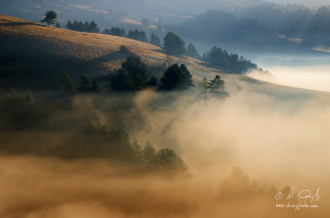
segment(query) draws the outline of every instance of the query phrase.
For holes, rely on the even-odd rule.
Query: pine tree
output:
[[[71,95],[75,93],[76,89],[76,84],[74,84],[70,77],[69,78],[68,74],[65,73],[60,76],[60,81],[61,85],[60,90],[62,95]]]
[[[112,77],[111,82],[111,86],[113,90],[120,91],[136,91],[141,90],[147,87],[149,81],[149,77],[147,69],[145,63],[137,56],[129,56],[122,64],[122,65],[121,69],[119,69],[116,75]]]
[[[165,90],[186,89],[187,89],[191,86],[193,86],[192,81],[192,76],[187,67],[183,64],[180,66],[176,63],[167,68],[162,77],[161,80],[162,85],[161,88]]]
[[[209,86],[211,96],[218,97],[224,97],[228,96],[228,94],[225,90],[225,82],[221,79],[219,75],[216,75],[214,79],[210,81]]]
[[[165,51],[169,53],[169,54],[178,55],[182,55],[186,54],[185,42],[178,36],[175,34],[171,32],[168,32],[165,37],[164,40],[164,47]]]
[[[91,91],[91,87],[92,87],[89,79],[84,73],[80,78],[80,82],[79,91],[84,92],[89,92]]]
[[[147,141],[145,146],[144,147],[142,151],[143,158],[149,163],[155,163],[157,159],[156,152],[156,151],[152,144],[148,141]]]
[[[202,91],[201,90],[201,94],[205,97],[203,98],[206,99],[208,95],[208,93],[209,85],[207,80],[205,76],[204,77],[202,81],[199,85],[200,86]]]
[[[149,40],[149,43],[153,45],[158,46],[160,47],[161,45],[160,39],[159,39],[158,35],[156,35],[153,33],[152,33]]]
[[[91,21],[91,22],[87,28],[87,32],[93,33],[97,33],[101,30],[100,29],[94,21]]]
[[[146,32],[145,33],[142,29],[141,32],[139,34],[139,39],[137,40],[148,43],[149,41],[147,37]]]
[[[98,84],[96,80],[97,79],[93,79],[92,83],[91,92],[97,93],[101,91],[101,88]]]
[[[34,106],[34,101],[32,93],[29,88],[26,93],[25,101],[25,105],[28,106]]]
[[[133,90],[131,85],[130,83],[130,79],[127,72],[121,69],[119,69],[116,74],[112,77],[111,78],[111,86],[112,90],[117,91],[131,91]]]
[[[157,85],[157,78],[156,77],[152,75],[150,78],[149,83],[148,81],[148,85],[152,87],[156,87]]]
[[[200,55],[193,44],[191,42],[187,47],[187,56],[198,59],[201,59],[201,56]]]

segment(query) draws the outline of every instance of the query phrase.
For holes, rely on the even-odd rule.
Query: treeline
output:
[[[222,49],[215,46],[210,50],[210,51],[203,54],[202,60],[208,63],[214,67],[221,69],[226,72],[229,73],[241,74],[247,72],[248,69],[258,69],[258,66],[250,61],[241,56],[240,57],[236,54],[231,53],[230,55],[226,50],[222,50]]]
[[[232,73],[239,74],[246,73],[250,69],[258,69],[257,65],[246,59],[241,56],[240,57],[236,54],[229,54],[226,50],[222,51],[222,49],[214,46],[210,51],[205,53],[201,56],[195,47],[192,43],[189,43],[187,47],[185,41],[173,32],[168,32],[164,38],[164,43],[162,48],[166,54],[179,56],[186,55],[190,57],[202,60],[208,63],[212,66],[221,69],[227,73]],[[149,40],[145,31],[136,29],[134,30],[129,30],[127,35],[123,28],[115,27],[110,28],[112,29],[105,29],[102,33],[116,36],[125,37],[143,42],[149,43],[157,46],[161,47],[161,42],[158,35],[151,33]],[[81,31],[89,32],[96,28],[98,32],[99,29],[93,21],[89,24],[86,20],[85,24],[75,21],[74,22],[68,21],[67,28],[74,30]]]
[[[126,33],[125,29],[117,27],[112,27],[111,29],[107,29],[107,28],[101,33],[105,34],[123,37],[125,37],[143,42],[149,43],[153,45],[161,47],[161,42],[159,36],[153,33],[152,33],[148,39],[146,32],[142,30],[134,29],[136,30],[129,30],[127,34]]]
[[[330,20],[330,6],[323,6],[317,9],[317,11],[311,10],[301,5],[283,5],[266,2],[263,4],[246,9],[239,13],[239,16],[252,18],[257,19],[265,24],[269,26],[277,32],[286,36],[289,38],[299,38],[303,40],[303,42],[310,43],[324,43],[324,44],[328,43],[328,39],[330,34],[329,26]]]
[[[103,155],[104,157],[119,160],[123,160],[127,162],[135,162],[135,164],[141,164],[145,169],[159,171],[171,171],[179,172],[182,174],[189,175],[188,168],[180,156],[179,157],[173,149],[165,148],[158,150],[149,142],[147,141],[144,146],[140,145],[136,139],[131,140],[125,129],[107,125],[106,124],[102,125],[98,122],[90,121],[87,126],[86,129],[77,136],[75,144],[79,145],[84,144],[85,147],[77,146],[80,151],[80,154],[85,155],[90,157]]]
[[[28,89],[25,94],[25,95],[16,91],[14,88],[11,88],[10,91],[0,97],[0,132],[21,130],[29,128],[32,129],[37,126],[41,124],[47,117],[47,112],[43,110],[36,107],[34,99],[32,92]]]
[[[113,91],[137,91],[142,90],[148,87],[156,87],[158,83],[159,83],[154,75],[149,75],[149,73],[145,63],[137,56],[130,56],[123,62],[121,67],[114,76],[111,77],[111,81],[110,86]],[[166,69],[160,79],[159,90],[185,90],[192,86],[193,86],[192,75],[186,66],[187,65],[181,64],[181,65],[177,64],[173,64]]]
[[[187,90],[191,87],[195,86],[192,80],[193,76],[185,64],[174,63],[165,68],[160,78],[158,79],[150,72],[156,67],[158,71],[164,67],[159,68],[156,66],[148,66],[137,56],[129,56],[122,64],[121,68],[117,70],[115,74],[110,77],[110,90],[116,92],[134,92],[143,90],[147,88],[152,88],[156,91],[166,91]],[[94,78],[92,84],[86,75],[81,75],[79,85],[76,85],[68,75],[63,73],[60,77],[60,92],[62,96],[71,96],[75,94],[94,93],[99,93],[102,89]],[[225,82],[221,79],[219,75],[216,75],[214,79],[209,81],[204,78],[203,82],[197,85],[202,89],[201,94],[205,97],[215,97],[222,98],[230,95],[225,90]]]
[[[73,22],[72,22],[69,20],[66,25],[67,29],[77,31],[84,32],[95,33],[99,33],[100,31],[100,29],[94,21],[91,21],[90,23],[87,21],[86,20],[84,24],[82,21],[73,20],[75,21]]]
[[[97,93],[101,91],[101,87],[100,86],[94,78],[92,82],[90,82],[89,76],[88,78],[85,74],[81,75],[79,83],[79,85],[75,84],[69,76],[69,75],[65,73],[60,76],[60,91],[61,95],[71,95],[77,92],[84,93]]]
[[[122,63],[122,67],[119,69],[115,75],[111,77],[110,88],[114,91],[129,92],[142,90],[149,87],[153,87],[159,91],[163,91],[186,90],[194,86],[192,79],[192,75],[185,64],[181,64],[175,63],[167,67],[159,80],[153,75],[150,75],[146,66],[140,58],[135,56],[130,56]],[[205,97],[217,97],[222,98],[230,95],[225,91],[225,82],[217,74],[213,80],[208,81],[204,78],[203,82],[198,85],[202,90],[201,94]]]

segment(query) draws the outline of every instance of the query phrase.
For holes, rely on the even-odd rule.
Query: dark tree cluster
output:
[[[258,69],[257,65],[253,63],[249,60],[245,59],[241,56],[242,57],[238,57],[238,55],[233,53],[229,54],[226,50],[223,51],[222,49],[215,46],[208,52],[203,54],[203,60],[208,63],[212,66],[221,69],[226,72],[231,73],[239,74],[246,73],[248,69]]]
[[[141,31],[137,29],[133,30],[129,30],[128,35],[127,33],[127,38],[133,39],[136,40],[143,42],[147,42],[148,43],[149,41],[147,37],[146,32],[142,30]]]
[[[94,21],[91,21],[90,23],[87,21],[86,20],[84,24],[82,21],[73,20],[75,21],[73,22],[72,22],[69,20],[66,25],[67,29],[76,31],[85,32],[93,33],[97,33],[101,30],[100,29]]]
[[[17,93],[12,89],[6,96],[0,96],[0,130],[7,132],[1,137],[4,142],[0,146],[0,150],[10,153],[19,154],[25,153],[45,156],[49,155],[64,158],[103,158],[109,160],[122,162],[133,165],[136,170],[147,172],[159,172],[163,175],[190,176],[188,168],[182,159],[173,149],[165,148],[157,150],[151,143],[147,142],[144,146],[140,145],[136,139],[132,140],[126,130],[112,125],[102,125],[98,122],[90,122],[83,126],[82,130],[71,134],[55,146],[46,146],[43,141],[37,140],[38,134],[38,130],[46,128],[48,130],[54,130],[58,133],[62,131],[66,131],[66,126],[72,127],[77,125],[76,121],[68,116],[68,121],[58,123],[54,127],[52,121],[48,123],[51,114],[50,112],[57,114],[59,107],[58,103],[67,103],[60,98],[57,103],[46,106],[46,113],[44,113],[38,108],[43,107],[40,103],[36,107],[32,93],[29,89],[25,95]],[[17,131],[24,131],[30,131],[29,134],[21,134],[17,135]],[[11,133],[14,133],[15,139]],[[24,143],[20,142],[24,139]]]
[[[136,91],[144,89],[148,86],[156,86],[156,82],[154,77],[150,77],[148,73],[147,68],[144,62],[137,56],[130,56],[123,62],[121,67],[117,72],[117,74],[112,77],[111,80],[111,86],[112,90],[119,91]]]
[[[113,27],[110,29],[107,28],[103,30],[102,34],[115,35],[113,36],[125,37],[143,42],[149,43],[153,45],[161,47],[161,42],[159,36],[153,33],[150,35],[149,40],[145,31],[136,29],[134,30],[129,30],[127,35],[125,29],[117,27]]]
[[[192,43],[189,43],[188,47],[187,45],[187,56],[197,59],[201,59],[201,57],[194,45]]]
[[[125,37],[126,36],[126,32],[125,29],[117,27],[113,27],[110,29],[105,28],[107,29],[103,29],[105,30],[101,33],[105,34],[117,36],[121,37]]]
[[[130,56],[122,64],[122,66],[112,78],[111,76],[111,86],[112,90],[117,91],[137,91],[142,90],[148,87],[156,87],[157,83],[157,79],[153,75],[149,77],[148,68],[139,57],[134,56]],[[185,90],[192,86],[193,86],[192,79],[192,75],[185,65],[183,64],[180,65],[176,63],[168,67],[163,74],[160,80],[161,84],[159,88],[164,91],[179,90]]]
[[[218,189],[217,196],[216,196],[218,200],[225,202],[223,203],[234,202],[238,202],[247,201],[246,199],[250,200],[261,196],[266,194],[265,189],[261,186],[254,180],[251,180],[249,176],[244,173],[239,167],[234,167],[231,174],[230,174],[229,178],[226,179],[222,181]],[[275,192],[276,194],[276,189]]]
[[[171,90],[183,90],[187,89],[192,86],[193,86],[192,79],[192,75],[185,65],[183,64],[180,65],[176,63],[168,67],[166,71],[164,73],[161,79],[161,89],[170,91]]]
[[[149,43],[153,45],[158,46],[160,47],[161,45],[161,43],[158,35],[155,35],[153,32],[150,36]]]
[[[186,54],[185,42],[177,35],[172,32],[168,32],[165,37],[164,40],[164,49],[167,54],[175,55],[179,55],[178,56]]]
[[[90,121],[87,126],[86,131],[82,133],[81,140],[84,140],[87,147],[86,151],[90,150],[88,146],[93,146],[93,151],[98,155],[102,154],[106,157],[111,158],[128,161],[132,161],[143,164],[148,170],[173,171],[181,172],[187,175],[189,175],[188,168],[180,156],[179,157],[173,149],[163,148],[157,151],[152,144],[147,141],[145,145],[141,146],[135,138],[132,142],[129,136],[125,129],[113,126],[103,125],[97,122]],[[90,156],[90,151],[85,155]],[[93,144],[89,144],[90,141]],[[82,149],[80,146],[80,152]]]
[[[12,87],[9,93],[0,97],[0,130],[8,131],[12,130],[17,131],[25,129],[32,129],[36,127],[46,115],[40,110],[38,108],[35,103],[31,90],[29,88],[26,92],[25,95],[21,93],[16,92]]]
[[[206,99],[209,97],[215,97],[219,98],[228,97],[229,95],[225,90],[225,83],[221,78],[219,75],[216,75],[214,79],[209,81],[207,81],[206,77],[204,77],[202,82],[199,85],[202,91],[203,92],[201,92],[205,100]]]
[[[69,75],[65,73],[60,76],[60,91],[61,95],[65,96],[69,96],[74,94],[78,91],[81,93],[97,93],[101,91],[101,89],[96,80],[97,79],[93,79],[93,80],[91,83],[90,80],[85,74],[81,75],[80,79],[79,86],[76,85],[69,76]]]

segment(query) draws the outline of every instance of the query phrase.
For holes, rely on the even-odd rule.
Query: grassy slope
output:
[[[36,77],[40,76],[44,78],[46,83],[53,84],[45,77],[49,78],[50,74],[54,74],[51,79],[56,79],[59,74],[66,72],[70,74],[74,77],[85,73],[91,75],[98,76],[109,71],[119,68],[122,61],[129,55],[139,55],[144,60],[148,62],[163,62],[166,56],[158,52],[160,48],[148,44],[125,38],[100,34],[83,33],[46,26],[31,22],[2,15],[0,15],[0,41],[1,51],[0,55],[1,71],[2,75],[6,75],[9,80],[13,81],[13,73],[16,81],[18,74],[27,73]],[[130,53],[118,51],[121,45],[125,45],[128,49]]]
[[[166,55],[162,53],[162,49],[158,47],[145,43],[125,38],[100,34],[85,33],[72,31],[53,27],[49,27],[35,23],[3,15],[0,15],[0,74],[2,79],[0,81],[1,88],[7,88],[11,86],[20,87],[24,89],[29,88],[58,88],[59,74],[66,72],[77,82],[79,77],[83,73],[96,78],[120,67],[121,62],[129,55],[139,55],[147,64],[158,63],[164,63],[166,60]],[[205,76],[210,79],[216,74],[220,74],[227,84],[227,89],[230,93],[236,90],[247,90],[275,95],[281,98],[287,98],[301,96],[309,97],[320,93],[276,85],[252,79],[242,75],[233,75],[225,74],[218,70],[206,67],[203,63],[195,59],[171,57],[173,62],[185,63],[192,72],[196,82],[200,80]],[[121,45],[126,46],[130,52],[123,52],[119,50]],[[30,83],[31,79],[33,79],[33,84]]]

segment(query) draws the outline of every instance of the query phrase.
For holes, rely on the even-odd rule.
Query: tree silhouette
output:
[[[191,42],[187,47],[187,56],[198,59],[201,59],[201,56],[200,55],[193,44]]]
[[[52,10],[50,11],[46,11],[44,19],[39,22],[43,22],[47,23],[48,27],[49,25],[50,24],[55,24],[55,23],[57,19],[57,15],[56,11],[52,11]]]
[[[157,83],[157,78],[156,77],[152,75],[150,78],[149,83],[148,81],[148,85],[152,87],[156,87]]]
[[[125,29],[117,27],[113,27],[110,29],[105,28],[107,29],[103,29],[105,30],[101,33],[105,34],[117,36],[124,37],[126,36],[126,32]]]
[[[188,169],[188,168],[184,162],[181,157],[179,157],[173,149],[163,148],[157,152],[157,156],[159,163],[161,169],[166,171],[171,170],[180,170],[187,171]]]
[[[65,73],[60,76],[60,81],[61,85],[60,90],[62,95],[71,95],[75,93],[76,89],[76,84],[74,84],[70,77],[69,78],[68,74]]]
[[[222,50],[222,49],[215,46],[211,49],[211,50],[203,55],[203,60],[207,62],[211,65],[215,67],[219,68],[229,73],[241,74],[246,72],[248,68],[249,69],[258,69],[257,65],[253,63],[249,60],[244,59],[241,55],[240,59],[237,54],[229,54],[226,50]]]
[[[34,105],[34,101],[32,93],[30,89],[28,89],[26,93],[25,104],[27,106],[32,106]]]
[[[100,30],[100,29],[94,21],[90,21],[92,22],[90,24],[86,26],[87,30],[86,32],[94,33],[98,33]]]
[[[205,76],[204,77],[202,81],[202,82],[199,83],[199,87],[200,85],[202,92],[201,90],[201,94],[205,97],[203,98],[206,99],[209,93],[208,91],[209,89],[209,84]]]
[[[154,147],[147,141],[147,142],[142,151],[143,156],[144,160],[148,162],[148,163],[152,163],[154,164],[157,160],[156,151]]]
[[[228,96],[227,95],[227,93],[225,91],[225,82],[221,79],[219,75],[216,75],[214,79],[210,81],[209,86],[209,88],[211,96],[218,97]]]
[[[84,92],[90,92],[91,90],[91,86],[92,88],[90,80],[84,73],[80,78],[80,82],[79,91]]]
[[[158,35],[156,35],[153,33],[152,33],[149,40],[149,43],[153,45],[158,46],[160,47],[161,45],[160,39],[159,39]]]
[[[71,30],[84,32],[97,33],[101,30],[93,20],[90,24],[88,21],[85,21],[85,23],[83,23],[80,21],[74,20],[73,24],[70,20],[69,20],[66,25],[67,28]]]
[[[130,56],[122,63],[122,67],[118,71],[116,75],[111,78],[111,86],[113,90],[120,91],[135,91],[140,90],[146,88],[148,84],[149,78],[146,66],[139,57],[135,56]]]
[[[180,66],[176,63],[167,68],[162,77],[161,80],[162,85],[161,88],[165,90],[186,89],[190,88],[189,87],[189,86],[193,86],[192,81],[192,75],[184,64],[181,64]]]
[[[165,37],[164,40],[164,50],[170,54],[175,55],[182,55],[186,53],[185,42],[178,36],[172,32],[168,32]]]
[[[148,42],[149,41],[146,35],[146,34],[147,33],[142,30],[140,31],[136,29],[134,30],[129,30],[128,35],[127,33],[127,38],[133,39],[144,42]]]
[[[219,75],[216,75],[214,79],[209,82],[207,80],[205,76],[202,81],[202,82],[199,83],[199,87],[201,88],[201,93],[205,99],[208,97],[216,97],[221,98],[230,96],[229,95],[225,90],[225,83],[221,78]]]
[[[119,69],[116,74],[112,77],[111,78],[111,86],[112,90],[117,91],[132,91],[132,87],[130,83],[130,79],[127,72],[121,69]]]
[[[91,92],[97,93],[101,91],[101,88],[98,84],[96,80],[97,79],[93,79],[92,83]]]

